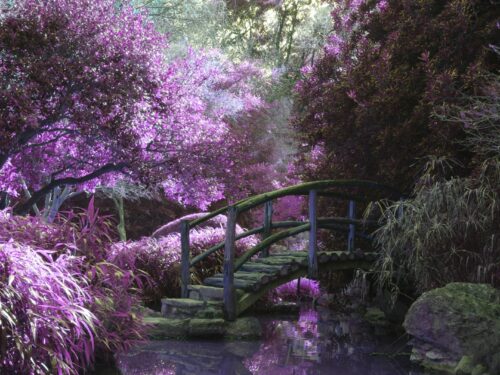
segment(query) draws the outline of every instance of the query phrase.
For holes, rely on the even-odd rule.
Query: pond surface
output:
[[[227,342],[203,340],[183,341],[174,340],[150,342],[134,349],[118,358],[118,367],[123,375],[182,375],[186,374],[201,375],[224,374],[315,375],[324,374],[347,375],[420,375],[418,371],[412,370],[408,360],[408,350],[405,346],[406,338],[389,335],[382,327],[376,328],[370,326],[354,314],[342,316],[328,310],[315,310],[310,307],[303,306],[298,316],[282,317],[270,316],[261,318],[264,332],[263,340],[250,342],[241,341]]]

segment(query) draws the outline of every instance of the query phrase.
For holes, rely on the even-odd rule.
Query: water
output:
[[[138,347],[118,358],[118,366],[123,375],[213,375],[218,374],[307,375],[333,374],[341,375],[419,375],[418,371],[412,370],[408,360],[407,349],[404,344],[405,338],[389,334],[383,327],[375,328],[370,326],[354,314],[343,316],[327,310],[316,310],[306,306],[301,309],[298,317],[279,317],[271,316],[261,318],[265,336],[259,341],[247,342],[243,341],[227,342],[204,340],[182,341],[174,340],[151,342]]]

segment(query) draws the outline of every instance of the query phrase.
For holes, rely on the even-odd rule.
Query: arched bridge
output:
[[[166,315],[194,316],[201,310],[222,311],[225,319],[232,320],[252,305],[267,291],[291,280],[304,276],[314,279],[324,270],[338,270],[368,268],[376,257],[375,252],[367,252],[355,245],[359,240],[368,247],[371,240],[371,234],[377,225],[377,220],[363,220],[356,217],[356,206],[384,198],[394,200],[401,199],[401,194],[393,188],[375,182],[359,180],[325,180],[305,183],[251,197],[213,212],[199,219],[181,222],[181,244],[182,248],[181,265],[181,299],[162,299],[162,312]],[[190,254],[189,241],[190,230],[222,213],[228,216],[225,241],[192,258]],[[273,221],[273,201],[286,196],[308,196],[308,221]],[[189,285],[191,277],[190,269],[211,254],[224,250],[223,273],[214,275],[205,279],[202,285]],[[347,244],[344,251],[318,251],[317,233],[321,228],[345,233],[347,238]],[[236,225],[239,215],[259,206],[263,206],[264,212],[263,225],[240,234],[236,234]],[[309,231],[308,248],[303,251],[292,251],[270,252],[270,247],[279,241]],[[328,198],[344,201],[347,208],[347,215],[343,217],[317,217],[318,197],[322,203]],[[256,234],[261,234],[261,242],[235,259],[235,241]]]

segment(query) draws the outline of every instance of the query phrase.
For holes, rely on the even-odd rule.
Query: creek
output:
[[[117,357],[118,373],[125,375],[217,375],[221,374],[298,375],[320,375],[324,374],[347,375],[419,375],[423,374],[410,365],[406,337],[393,333],[385,327],[370,325],[355,313],[343,314],[321,307],[314,309],[309,305],[302,305],[299,314],[287,316],[264,315],[259,318],[263,328],[263,338],[257,341],[240,341],[190,340],[186,341],[172,340],[147,342]],[[109,370],[102,370],[97,374],[112,374]]]

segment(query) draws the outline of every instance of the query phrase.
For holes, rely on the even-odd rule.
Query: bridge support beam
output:
[[[308,278],[313,279],[318,279],[318,271],[317,248],[317,191],[312,189],[309,193],[309,220],[310,224],[309,239],[308,268]]]
[[[272,216],[273,210],[272,199],[271,201],[267,201],[265,204],[264,212],[263,235],[263,239],[264,239],[268,238],[271,234],[272,230]],[[261,252],[260,255],[261,259],[269,256],[269,247],[265,247]]]
[[[233,321],[237,318],[236,304],[236,300],[234,282],[234,262],[235,246],[236,228],[237,210],[234,206],[228,208],[226,235],[224,251],[223,276],[223,291],[224,313],[225,320]]]
[[[188,298],[189,291],[188,287],[190,279],[190,265],[189,242],[190,242],[189,235],[189,221],[183,220],[181,223],[181,230],[180,228],[181,236],[181,298]]]
[[[348,251],[350,252],[354,251],[355,247],[355,224],[351,223],[349,226],[348,239]],[[355,218],[356,203],[353,199],[349,201],[348,212],[348,218],[352,220],[356,219]]]

